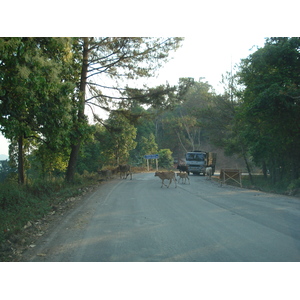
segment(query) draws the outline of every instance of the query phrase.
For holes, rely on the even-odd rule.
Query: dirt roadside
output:
[[[25,262],[37,246],[42,243],[45,237],[55,230],[55,229],[70,213],[83,204],[85,199],[86,199],[97,189],[101,187],[101,184],[88,187],[82,188],[82,194],[79,196],[69,198],[54,207],[52,211],[46,215],[41,219],[33,221],[29,221],[19,233],[12,235],[0,249],[0,261],[5,262]]]

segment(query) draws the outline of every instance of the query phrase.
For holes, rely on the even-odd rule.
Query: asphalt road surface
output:
[[[79,206],[68,213],[55,228],[40,238],[35,248],[27,251],[25,261],[80,262],[219,262],[280,262],[300,261],[300,199],[296,198],[271,194],[229,186],[219,186],[216,182],[207,180],[202,176],[190,176],[190,185],[178,183],[176,189],[173,182],[169,188],[161,187],[161,180],[152,173],[133,174],[133,180],[114,179],[103,184]]]

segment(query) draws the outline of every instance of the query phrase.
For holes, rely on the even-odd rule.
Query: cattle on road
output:
[[[127,179],[127,178],[129,174],[131,178],[130,178],[132,181],[132,177],[131,166],[127,164],[125,165],[119,165],[118,169],[120,173],[120,178]]]
[[[190,181],[189,178],[188,173],[182,172],[184,173],[177,173],[177,176],[180,177],[179,182],[181,178],[182,179],[182,183],[183,183],[183,179],[185,179],[185,185],[186,183],[187,178],[190,185]]]
[[[189,176],[189,172],[188,167],[187,165],[178,165],[177,168],[180,172],[181,173],[182,172],[186,172]]]
[[[161,187],[162,189],[163,185],[167,186],[168,189],[169,187],[172,182],[173,179],[175,184],[175,188],[177,187],[175,173],[176,172],[170,171],[166,172],[156,172],[154,176],[158,176],[162,181],[162,185]],[[166,179],[169,180],[169,184],[168,186],[164,184],[164,180]]]
[[[207,177],[206,179],[209,180],[211,180],[212,172],[212,167],[207,167],[205,172]]]

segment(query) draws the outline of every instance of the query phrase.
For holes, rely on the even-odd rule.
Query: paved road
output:
[[[227,186],[220,187],[216,182],[206,180],[203,176],[190,176],[191,184],[179,184],[175,189],[173,183],[169,189],[160,187],[160,180],[151,173],[134,174],[132,181],[115,179],[103,184],[79,207],[70,212],[61,223],[56,226],[55,230],[42,237],[36,247],[27,254],[27,261],[74,261],[92,262],[115,261],[119,262],[148,261],[213,262],[300,261],[300,198],[281,196]]]

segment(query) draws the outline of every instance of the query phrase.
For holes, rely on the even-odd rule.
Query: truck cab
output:
[[[206,171],[206,167],[210,166],[213,170],[214,175],[216,158],[216,153],[214,153],[202,151],[194,150],[196,151],[187,152],[186,155],[186,165],[188,166],[189,172],[191,172],[198,175],[202,173],[204,176]]]

